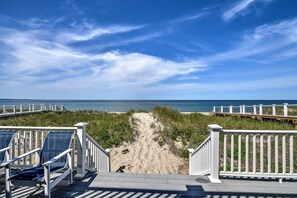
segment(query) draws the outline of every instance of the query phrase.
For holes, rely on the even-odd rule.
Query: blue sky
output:
[[[84,1],[66,0],[20,1],[10,0],[0,0],[0,98],[70,99],[297,99],[297,0],[179,0],[92,0]]]

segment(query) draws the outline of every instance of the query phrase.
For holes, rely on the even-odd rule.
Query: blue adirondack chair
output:
[[[6,173],[6,197],[11,197],[11,183],[15,186],[44,186],[44,197],[51,197],[51,189],[57,185],[62,180],[67,177],[69,184],[73,183],[73,149],[70,148],[74,133],[72,132],[49,132],[47,136],[43,145],[42,149],[39,148],[26,153],[11,160],[5,163]],[[16,172],[11,175],[10,171],[10,167],[13,162],[32,154],[37,152],[38,154],[40,151],[39,163],[35,167],[27,169],[22,171]],[[50,178],[53,173],[60,173],[58,175],[56,174],[54,178]]]
[[[1,129],[0,134],[0,168],[4,167],[3,166],[3,163],[9,160],[9,151],[11,147],[9,147],[13,139],[15,132],[13,131],[2,131]]]

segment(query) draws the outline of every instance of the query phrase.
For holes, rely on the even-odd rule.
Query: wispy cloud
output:
[[[134,26],[120,25],[116,25],[118,26],[102,27],[93,27],[89,29],[79,30],[79,32],[69,32],[65,31],[58,35],[57,39],[61,42],[69,43],[70,42],[78,42],[91,40],[97,37],[99,37],[105,35],[109,35],[122,33],[129,32],[135,30],[140,29],[146,26],[147,25]]]
[[[237,43],[236,47],[232,49],[222,53],[217,54],[208,58],[209,60],[214,61],[218,61],[251,57],[256,57],[260,55],[266,55],[268,56],[266,60],[270,61],[274,60],[273,56],[278,56],[279,58],[279,54],[295,55],[292,53],[292,49],[297,48],[297,18],[281,21],[277,23],[271,24],[267,24],[259,26],[255,30],[247,32],[243,35],[241,42]],[[260,58],[263,59],[263,57]]]
[[[257,0],[242,0],[233,7],[227,11],[223,14],[223,18],[225,21],[229,21],[230,20],[239,14],[243,11],[247,9],[248,9],[249,6]]]
[[[209,13],[205,11],[201,11],[201,12],[191,15],[183,16],[179,18],[172,20],[171,23],[179,23],[189,21],[195,20],[203,17],[207,15]]]
[[[50,40],[44,35],[43,31],[28,31],[4,28],[0,28],[0,38],[1,54],[2,60],[0,64],[1,69],[0,73],[7,78],[1,78],[1,87],[14,85],[14,86],[22,84],[31,85],[36,84],[48,86],[60,87],[72,89],[74,87],[82,87],[86,88],[92,84],[95,87],[120,87],[135,86],[139,87],[152,85],[177,75],[181,76],[201,71],[206,65],[198,60],[175,61],[169,60],[158,57],[135,52],[136,53],[127,53],[119,51],[110,51],[96,54],[83,52],[76,48],[54,39]],[[130,40],[129,42],[136,42],[140,40],[144,40],[149,38],[138,38],[137,41]]]

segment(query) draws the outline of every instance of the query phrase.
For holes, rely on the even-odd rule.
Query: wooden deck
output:
[[[282,116],[264,115],[253,114],[249,114],[231,113],[224,113],[216,112],[211,114],[218,116],[230,116],[246,118],[251,118],[259,120],[271,120],[284,121],[288,121],[294,123],[292,124],[297,124],[297,116],[285,116],[287,117]]]
[[[52,197],[75,197],[82,198],[105,197],[115,197],[136,198],[145,197],[164,198],[187,197],[250,197],[297,197],[297,181],[284,181],[282,184],[277,181],[244,180],[230,179],[222,179],[222,184],[213,184],[209,182],[208,178],[204,176],[174,175],[139,174],[116,173],[101,173],[90,175],[82,181],[76,180],[71,186],[61,186],[57,187],[52,190]],[[35,187],[20,187],[18,188],[13,188],[13,197],[17,198],[32,197],[43,197],[43,189]],[[4,184],[2,183],[0,187],[0,197],[5,198]]]

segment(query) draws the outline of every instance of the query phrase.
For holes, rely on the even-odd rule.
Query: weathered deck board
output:
[[[125,197],[129,198],[150,197],[166,198],[183,197],[256,197],[297,197],[297,181],[279,183],[275,181],[245,180],[227,179],[222,179],[222,184],[211,184],[207,177],[201,176],[164,175],[148,174],[134,174],[112,173],[100,173],[97,175],[93,175],[81,181],[75,181],[73,185],[67,186],[60,186],[52,190],[52,197],[76,197],[80,198],[103,197]],[[43,188],[27,187],[13,188],[13,197],[43,197]],[[4,185],[1,183],[0,192],[0,196],[1,198],[5,197]]]

